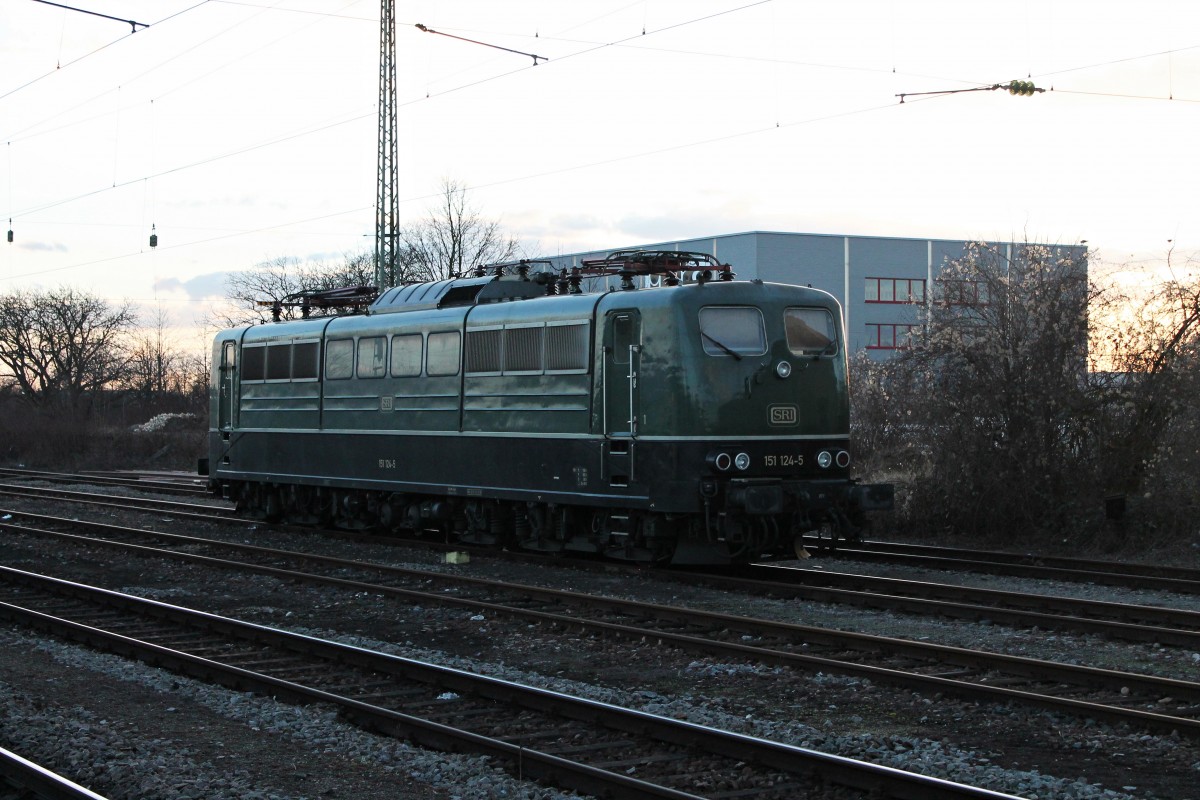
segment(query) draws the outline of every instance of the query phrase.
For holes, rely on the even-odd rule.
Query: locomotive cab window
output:
[[[785,332],[789,349],[795,355],[834,355],[838,352],[837,345],[837,331],[833,316],[826,308],[787,308],[784,313]]]
[[[715,356],[755,356],[767,353],[767,344],[764,321],[759,309],[752,307],[715,306],[701,309],[699,313],[700,330],[703,349],[707,354]]]

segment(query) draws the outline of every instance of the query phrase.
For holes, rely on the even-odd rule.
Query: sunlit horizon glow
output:
[[[1200,157],[1192,140],[1200,122],[1200,37],[1200,7],[1180,0],[1133,6],[1111,2],[852,2],[824,5],[728,0],[556,3],[545,0],[444,3],[397,2],[401,218],[420,218],[447,176],[468,186],[472,205],[518,238],[529,257],[758,230],[874,236],[1088,243],[1094,264],[1124,281],[1181,269],[1200,252],[1200,216],[1192,188]],[[0,259],[0,290],[72,285],[149,309],[166,308],[181,332],[193,328],[221,297],[221,275],[282,256],[329,261],[373,247],[379,6],[377,0],[208,0],[78,0],[82,8],[152,24],[145,30],[24,0],[8,0],[0,15],[0,220],[15,232]],[[1016,98],[1001,90],[898,100],[896,94],[985,86],[1029,79],[1047,92]],[[535,67],[531,59],[419,32],[414,23],[549,58]]]

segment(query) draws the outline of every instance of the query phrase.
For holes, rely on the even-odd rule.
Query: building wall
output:
[[[968,241],[773,232],[747,232],[717,236],[640,245],[639,249],[693,251],[709,254],[731,265],[738,278],[811,286],[833,294],[843,306],[847,340],[852,352],[865,349],[875,358],[886,358],[903,346],[905,334],[919,323],[919,310],[945,263],[963,257]],[[557,268],[579,266],[583,260],[605,257],[610,250],[566,255],[551,259]],[[1064,247],[1085,254],[1086,245]],[[991,243],[997,247],[1011,247],[1006,243]]]

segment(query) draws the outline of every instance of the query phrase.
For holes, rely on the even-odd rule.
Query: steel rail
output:
[[[856,551],[879,552],[915,555],[939,556],[1016,564],[1025,564],[1095,572],[1167,577],[1200,582],[1200,569],[1132,561],[1118,561],[993,550],[985,550],[899,542],[873,540],[855,543],[849,549]]]
[[[494,700],[648,737],[664,743],[698,748],[720,758],[753,763],[791,774],[819,776],[852,788],[906,800],[970,798],[997,800],[1014,796],[670,718],[304,635],[2,566],[0,577],[6,582],[114,608],[273,647],[335,663],[351,665],[377,675],[404,677],[441,688],[465,692]],[[171,669],[182,671],[237,689],[249,689],[301,703],[320,702],[333,704],[355,721],[376,730],[413,739],[434,749],[465,748],[521,764],[522,773],[584,792],[608,791],[622,797],[645,797],[695,800],[699,795],[660,786],[597,767],[582,766],[552,754],[423,719],[321,689],[206,658],[4,601],[0,603],[0,616]]]
[[[87,483],[132,487],[151,492],[157,491],[185,495],[209,495],[208,491],[205,487],[174,482],[80,473],[67,473],[0,467],[0,475],[21,478],[54,482]]]
[[[1189,569],[1143,565],[1122,569],[1122,565],[1111,562],[1085,561],[1031,557],[982,551],[967,551],[911,545],[886,549],[887,545],[856,547],[838,546],[836,555],[859,561],[905,564],[904,565],[1073,582],[1084,582],[1141,589],[1155,589],[1188,594],[1200,594],[1200,573]]]
[[[0,495],[44,500],[49,499],[136,511],[149,511],[180,516],[222,517],[228,520],[245,524],[255,524],[259,521],[233,516],[235,508],[155,499],[98,494],[68,490],[0,483]]]
[[[672,572],[672,579],[693,582],[699,580],[728,589],[769,594],[783,594],[800,599],[967,619],[984,619],[1010,625],[1090,633],[1118,639],[1200,649],[1200,612],[1169,608],[972,587],[758,563],[741,568],[737,579],[710,572]],[[210,522],[245,524],[250,522],[217,508],[217,515],[156,507],[155,512]],[[79,525],[83,522],[12,509],[0,509],[0,515]],[[499,557],[545,563],[543,556],[523,556],[484,550]],[[94,501],[85,495],[85,499],[72,501],[122,509],[130,508],[122,504]],[[594,562],[570,562],[570,566],[594,570]],[[358,540],[360,535],[337,531],[329,533]],[[118,533],[122,527],[91,522]],[[0,494],[26,495],[7,491],[0,483]],[[145,529],[128,529],[132,533],[147,535]],[[610,571],[622,567],[605,564],[604,569]],[[215,540],[196,540],[200,543],[218,544]],[[184,508],[208,508],[183,503]],[[390,539],[371,539],[380,543],[394,541]]]
[[[978,620],[983,619],[1012,625],[1098,634],[1117,639],[1200,649],[1200,611],[1044,594],[991,589],[970,586],[777,565],[758,564],[742,569],[739,580],[709,575],[702,579],[714,586],[849,605]]]
[[[699,579],[723,589],[896,611],[972,619],[984,619],[1005,624],[1098,634],[1120,639],[1200,649],[1200,611],[1138,605],[997,590],[816,570],[757,565],[742,574],[769,576],[772,580],[714,577],[703,573]],[[117,534],[225,548],[243,552],[280,555],[361,568],[382,569],[380,565],[227,541],[52,516],[0,508],[0,516],[91,528]],[[39,531],[13,524],[13,530]],[[0,519],[0,531],[10,526]]]
[[[88,789],[7,749],[0,748],[0,783],[7,784],[19,791],[14,797],[42,800],[106,800],[103,796]]]
[[[960,668],[998,672],[1026,681],[1064,683],[1066,690],[1108,690],[1129,703],[1138,701],[1133,692],[1156,701],[1167,696],[1188,702],[1193,713],[1200,712],[1200,683],[908,640],[645,603],[429,571],[365,563],[352,560],[105,525],[99,527],[196,543],[212,544],[237,551],[293,559],[428,581],[454,583],[561,603],[590,606],[627,617],[669,621],[721,631],[735,630],[757,636],[772,636],[786,643],[777,647],[751,645],[638,625],[588,619],[568,614],[512,606],[486,600],[366,582],[343,577],[315,575],[273,565],[256,564],[53,531],[42,531],[4,523],[0,528],[124,548],[147,555],[254,572],[292,581],[305,581],[402,598],[419,603],[453,605],[554,625],[608,633],[632,640],[650,638],[688,650],[747,659],[767,664],[853,675],[928,692],[942,692],[1001,703],[1014,702],[1116,722],[1130,723],[1157,730],[1200,736],[1200,719],[1048,694],[1043,691],[988,683],[989,675],[976,682],[948,676],[944,665],[953,664]],[[936,673],[862,663],[862,653],[921,660],[924,667],[942,668]],[[813,645],[855,653],[853,657],[837,658],[787,650],[786,645]]]

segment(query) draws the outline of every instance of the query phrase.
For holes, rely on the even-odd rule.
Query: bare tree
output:
[[[1200,500],[1194,479],[1200,454],[1200,285],[1194,274],[1189,278],[1176,277],[1161,284],[1145,301],[1128,303],[1123,315],[1111,317],[1095,338],[1100,343],[1094,381],[1109,402],[1102,439],[1103,485],[1108,493],[1142,499],[1151,498],[1159,513],[1169,508],[1189,519]],[[1177,274],[1172,254],[1168,254],[1168,266]]]
[[[220,328],[267,322],[273,318],[271,303],[283,303],[303,292],[314,292],[373,285],[374,269],[372,255],[365,253],[346,254],[342,262],[333,264],[317,261],[302,263],[299,259],[283,256],[258,264],[252,269],[231,273],[226,280],[226,297],[233,306],[208,321],[211,327]],[[288,319],[300,316],[300,308],[283,306],[281,310],[282,318]]]
[[[399,264],[391,285],[437,280],[470,273],[482,265],[514,260],[519,250],[517,241],[503,233],[499,222],[486,219],[468,203],[466,186],[456,181],[445,178],[438,205],[429,209],[427,217],[400,230]],[[267,322],[274,318],[273,304],[280,303],[280,318],[291,319],[303,314],[299,307],[286,305],[287,301],[305,293],[374,286],[376,278],[374,259],[370,253],[347,254],[339,263],[312,261],[305,263],[294,257],[282,256],[261,263],[250,269],[231,273],[226,280],[226,296],[232,306],[211,316],[206,322],[215,329]]]
[[[45,292],[17,291],[0,297],[0,363],[7,372],[6,378],[30,404],[39,407],[61,404],[73,411],[88,411],[96,394],[126,377],[128,370],[126,340],[138,320],[127,302],[116,307],[89,293],[65,287]]]
[[[159,403],[172,396],[178,397],[187,393],[184,367],[187,357],[171,344],[167,335],[168,321],[166,311],[160,308],[156,312],[152,323],[132,336],[128,354],[128,373],[120,384],[139,400],[149,405]]]
[[[855,416],[877,428],[872,445],[908,460],[911,510],[914,521],[992,537],[1018,537],[1072,524],[1087,508],[1099,513],[1100,505],[1085,476],[1094,474],[1092,439],[1098,405],[1087,384],[1088,308],[1094,292],[1079,250],[1036,245],[1020,246],[1012,254],[980,243],[943,270],[926,310],[924,332],[893,361],[866,374],[876,383],[872,392],[859,388],[854,400],[868,402]]]
[[[505,234],[499,222],[485,218],[468,202],[466,185],[446,177],[442,182],[439,204],[430,208],[425,218],[400,230],[399,272],[394,283],[429,281],[469,274],[483,265],[514,260],[520,250],[517,240]]]

